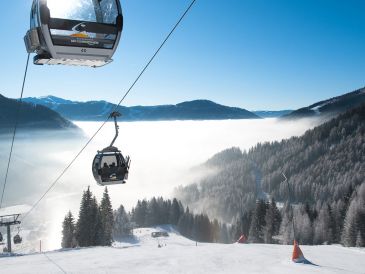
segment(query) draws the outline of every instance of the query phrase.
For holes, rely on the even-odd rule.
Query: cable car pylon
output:
[[[12,252],[11,235],[11,229],[10,229],[12,225],[19,225],[22,223],[18,220],[20,215],[21,214],[10,214],[12,215],[8,215],[0,216],[0,227],[4,227],[3,226],[7,228],[7,252],[10,253]],[[18,234],[15,236],[19,236],[15,238],[14,239],[14,243],[17,244],[21,243],[22,240],[20,236],[19,235],[19,231]]]

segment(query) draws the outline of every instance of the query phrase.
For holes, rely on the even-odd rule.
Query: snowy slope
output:
[[[292,263],[290,259],[292,246],[249,244],[197,244],[181,236],[170,227],[151,229],[135,229],[135,239],[128,238],[126,242],[116,243],[114,247],[108,248],[87,248],[75,250],[56,251],[46,253],[15,257],[6,257],[0,258],[0,273],[81,273],[212,273],[276,273],[280,274],[291,273],[365,273],[365,250],[344,248],[339,246],[301,246],[306,258],[319,266]],[[150,236],[152,231],[163,231],[168,230],[170,236],[159,241],[162,248],[157,247],[158,241]]]

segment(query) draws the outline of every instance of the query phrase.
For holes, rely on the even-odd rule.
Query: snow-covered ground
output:
[[[15,274],[22,273],[205,273],[276,273],[280,274],[291,273],[352,273],[365,274],[365,249],[347,248],[339,246],[301,246],[303,252],[307,259],[316,265],[295,264],[290,259],[293,246],[254,244],[197,244],[179,235],[172,227],[166,227],[138,229],[134,231],[135,237],[127,239],[122,242],[115,243],[114,247],[108,248],[100,247],[58,251],[14,257],[6,257],[0,258],[0,273],[10,273]],[[169,237],[156,239],[151,237],[151,231],[168,231]]]

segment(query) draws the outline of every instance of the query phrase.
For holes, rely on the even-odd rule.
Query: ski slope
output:
[[[196,243],[181,236],[170,226],[164,227],[138,229],[134,231],[135,237],[126,239],[122,242],[115,243],[113,247],[84,248],[75,250],[62,250],[38,254],[0,258],[0,273],[22,274],[27,273],[205,273],[273,273],[277,274],[294,273],[298,274],[311,273],[365,273],[365,249],[347,248],[339,246],[301,246],[302,250],[307,259],[318,265],[294,264],[290,259],[293,246],[254,244],[208,244]],[[151,238],[152,231],[167,231],[170,236],[166,238]]]

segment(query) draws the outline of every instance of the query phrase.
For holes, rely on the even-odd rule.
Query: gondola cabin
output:
[[[36,53],[33,62],[38,65],[48,64],[76,65],[94,67],[99,67],[110,63],[119,43],[123,27],[123,18],[121,6],[119,0],[33,0],[31,11],[30,25],[30,29],[24,38],[26,47],[28,53]]]
[[[120,151],[116,147],[110,146],[98,152],[93,161],[92,167],[93,175],[97,183],[102,186],[109,185],[124,184],[128,177],[129,168],[130,164],[130,158],[128,157],[124,158]]]
[[[14,236],[13,239],[14,244],[18,244],[22,243],[22,239],[19,234],[18,234]]]

